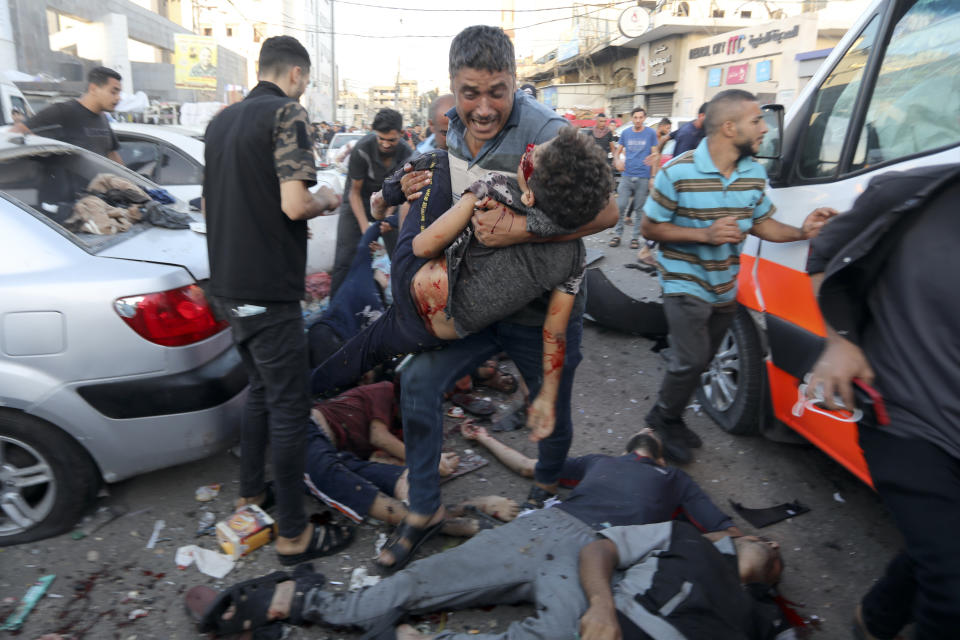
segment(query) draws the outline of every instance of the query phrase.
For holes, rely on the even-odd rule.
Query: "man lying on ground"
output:
[[[314,426],[308,431],[305,481],[311,494],[357,523],[368,516],[390,524],[398,524],[407,513],[407,506],[401,501],[407,498],[407,470],[402,465],[405,458],[405,448],[397,428],[396,398],[394,384],[388,381],[358,387],[314,406],[311,415]],[[512,520],[518,512],[517,502],[498,496],[484,496],[470,499],[447,509],[450,516],[460,516],[472,511],[478,511],[504,521]],[[487,524],[471,519],[454,518],[447,520],[442,530],[449,535],[470,536]],[[455,454],[444,454],[440,463],[440,474],[445,477],[455,471],[459,460]],[[369,460],[377,450],[385,452],[399,464],[388,464]]]
[[[538,510],[498,528],[483,532],[458,547],[418,561],[376,585],[353,593],[332,593],[318,588],[318,574],[303,572],[296,576],[280,573],[238,584],[221,593],[204,615],[199,630],[222,634],[263,626],[276,619],[295,624],[309,622],[387,631],[406,614],[508,603],[536,602],[540,615],[512,624],[504,636],[442,633],[441,638],[572,638],[577,618],[587,610],[587,603],[576,582],[579,550],[595,540],[597,529],[668,521],[680,511],[708,532],[723,532],[735,536],[743,535],[684,471],[663,466],[661,443],[648,428],[630,439],[625,454],[617,457],[599,455],[582,458],[582,480],[566,501],[555,507]]]
[[[542,216],[554,236],[587,224],[608,200],[613,181],[604,157],[597,147],[568,126],[553,140],[529,148],[521,159],[516,180],[495,172],[487,173],[467,190],[457,204],[438,217],[434,217],[452,201],[435,190],[430,201],[426,197],[403,219],[393,264],[393,306],[313,372],[313,391],[318,394],[350,383],[380,362],[398,354],[419,352],[473,334],[521,309],[546,291],[552,291],[547,318],[543,327],[543,384],[530,409],[531,440],[542,440],[553,431],[556,395],[563,367],[567,324],[585,269],[585,250],[581,240],[547,244],[529,243],[492,250],[477,243],[469,224],[476,205],[489,197],[533,217]],[[418,159],[432,168],[435,188],[440,186],[447,158],[445,152],[435,151]]]

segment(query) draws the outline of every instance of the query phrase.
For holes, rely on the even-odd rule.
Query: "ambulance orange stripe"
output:
[[[763,311],[762,306],[757,295],[756,286],[753,274],[753,270],[756,259],[754,255],[740,254],[740,270],[738,274],[738,284],[737,299],[740,304],[750,309],[757,311]]]
[[[856,424],[844,423],[816,413],[806,412],[799,418],[793,415],[792,410],[798,398],[798,389],[800,381],[774,365],[768,360],[766,364],[772,405],[775,416],[802,435],[868,485],[873,486],[865,459],[858,444]]]
[[[765,311],[819,336],[826,337],[825,326],[812,290],[809,276],[805,273],[759,257],[756,279],[764,303]],[[746,269],[742,264],[741,273]]]

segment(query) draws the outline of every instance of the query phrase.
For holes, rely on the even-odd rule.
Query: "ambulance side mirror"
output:
[[[774,181],[778,178],[782,164],[781,163],[783,132],[784,106],[777,104],[768,104],[761,107],[763,117],[768,129],[763,141],[755,157],[764,167],[770,180]]]

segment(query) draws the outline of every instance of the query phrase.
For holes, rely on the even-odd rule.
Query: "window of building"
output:
[[[712,12],[712,17],[715,18],[723,18],[725,15],[725,11],[720,9],[714,9]]]
[[[202,27],[202,34],[205,36],[211,36],[213,35],[213,31],[212,27]]]
[[[740,12],[741,17],[746,19],[752,17],[752,11],[746,10]]]
[[[258,23],[253,26],[253,39],[255,43],[259,43],[264,39],[264,35],[266,31],[266,25],[263,23]]]
[[[226,27],[226,36],[229,37],[233,37],[234,33],[234,28],[232,25]]]

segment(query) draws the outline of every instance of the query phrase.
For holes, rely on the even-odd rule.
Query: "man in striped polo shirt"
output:
[[[686,426],[682,415],[701,377],[733,319],[740,249],[747,232],[771,242],[801,241],[815,237],[826,222],[838,212],[829,208],[819,208],[808,215],[800,229],[773,219],[775,208],[765,193],[767,173],[753,158],[768,130],[755,97],[746,91],[734,89],[718,93],[707,105],[705,124],[707,137],[694,149],[672,160],[657,174],[653,189],[644,206],[643,236],[660,243],[659,269],[672,350],[670,361],[655,404],[645,421],[661,435],[667,457],[680,464],[692,460],[690,449],[701,446],[701,438]]]

